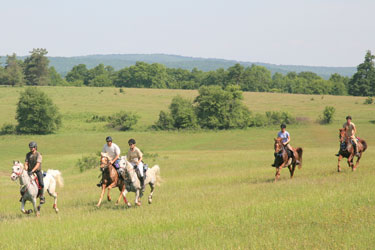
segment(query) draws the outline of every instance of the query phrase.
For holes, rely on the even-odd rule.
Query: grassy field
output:
[[[270,165],[273,161],[273,139],[278,131],[278,126],[266,128],[251,128],[246,130],[182,132],[156,132],[147,129],[158,119],[159,110],[166,110],[172,98],[177,94],[192,99],[197,95],[196,91],[180,90],[125,89],[125,94],[114,88],[79,88],[45,87],[41,89],[50,96],[63,114],[63,126],[56,134],[40,136],[26,136],[12,135],[0,136],[0,249],[185,249],[372,249],[375,243],[375,148],[375,105],[363,105],[364,98],[260,93],[244,93],[244,102],[254,112],[286,110],[306,123],[287,127],[292,137],[292,146],[304,148],[304,167],[296,171],[294,179],[290,180],[288,170],[282,170],[279,183],[273,183],[275,171]],[[101,192],[95,185],[98,181],[99,169],[93,169],[81,173],[75,165],[78,159],[101,150],[107,135],[111,135],[125,154],[129,137],[135,138],[139,147],[146,153],[158,154],[156,158],[144,159],[150,164],[160,164],[163,183],[156,189],[152,205],[148,205],[145,198],[141,207],[126,209],[124,204],[115,207],[114,202],[105,201],[100,209],[94,208]],[[65,180],[65,188],[58,188],[60,213],[56,215],[52,208],[53,199],[49,197],[42,209],[40,218],[20,214],[19,185],[10,181],[12,160],[24,160],[30,140],[36,140],[43,155],[43,169],[60,169]],[[336,173],[337,158],[333,155],[338,151],[338,129],[344,123],[346,114],[351,114],[358,128],[358,135],[366,140],[369,146],[356,172],[352,172],[343,161],[343,173]],[[103,115],[115,113],[121,110],[136,111],[141,117],[134,131],[122,132],[107,129],[104,123],[86,123],[93,114]],[[14,121],[16,106],[21,88],[0,88],[0,124]],[[332,125],[321,125],[315,122],[327,105],[336,107],[335,119]],[[118,198],[118,190],[112,190],[112,198]],[[134,195],[128,196],[133,204]]]

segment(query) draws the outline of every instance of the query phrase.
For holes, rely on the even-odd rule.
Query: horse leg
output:
[[[152,197],[154,190],[154,184],[150,182],[149,184],[151,189],[150,194],[148,197],[148,203],[151,204],[152,202]]]
[[[34,197],[32,198],[32,202],[34,209],[35,214],[38,218],[40,215],[40,213],[38,207],[37,209],[36,201],[36,197]]]
[[[124,202],[128,205],[126,206],[131,207],[131,203],[127,201],[126,196],[126,195],[128,192],[126,189],[126,187],[122,193],[124,200]]]
[[[357,160],[354,167],[353,166],[352,171],[355,171],[358,166],[362,153],[363,152],[360,152],[360,156],[356,158],[358,159]]]
[[[286,162],[285,161],[277,168],[276,169],[275,181],[274,182],[276,183],[280,176],[281,169],[285,166]]]
[[[349,167],[351,167],[353,171],[353,160],[354,156],[351,154],[350,155],[348,158],[348,163]]]
[[[22,196],[21,205],[21,212],[25,214],[29,214],[27,213],[29,212],[25,211],[25,202],[26,202],[24,198]]]
[[[49,189],[47,189],[49,195],[53,197],[54,199],[53,209],[54,209],[57,214],[59,211],[58,207],[57,206],[57,194],[54,189],[55,188],[51,188],[51,190]]]
[[[117,180],[116,182],[112,182],[108,187],[107,198],[108,201],[111,201],[110,190],[117,185]]]
[[[291,171],[289,167],[290,172],[291,176],[290,178],[293,178],[296,166],[295,162],[293,165],[292,163],[292,169]]]
[[[136,193],[135,202],[136,205],[141,206],[140,197],[140,189],[136,189]]]
[[[341,172],[340,162],[342,158],[342,155],[339,155],[339,158],[337,160],[337,172]]]
[[[102,186],[102,190],[100,198],[96,206],[99,208],[103,198],[105,192],[106,186],[107,185],[103,183]]]

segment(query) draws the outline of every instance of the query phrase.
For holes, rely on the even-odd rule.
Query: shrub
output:
[[[328,124],[332,122],[334,116],[335,110],[335,108],[331,106],[326,106],[323,112],[323,116],[321,120],[322,123]]]
[[[108,117],[109,124],[107,125],[113,128],[119,127],[119,129],[123,131],[130,130],[134,124],[135,125],[137,123],[139,116],[135,114],[134,114],[131,112],[121,111],[117,113]]]
[[[174,121],[170,113],[168,113],[170,112],[160,111],[159,116],[159,118],[157,122],[152,126],[154,129],[167,130],[173,130],[174,128]]]
[[[53,103],[51,99],[43,92],[35,87],[28,87],[25,91],[21,93],[18,104],[17,105],[16,118],[18,122],[17,128],[16,128],[19,133],[32,134],[48,134],[53,132],[57,130],[61,124],[61,116],[58,111],[58,109]]]
[[[16,126],[12,124],[6,123],[1,127],[0,134],[1,135],[12,134],[16,134]]]
[[[271,112],[272,111],[268,111],[264,114],[266,115],[258,114],[257,114],[252,118],[250,127],[251,126],[260,127],[260,126],[279,125],[283,123],[286,124],[293,124],[297,122],[296,119],[290,113],[286,112],[275,111]]]
[[[108,118],[110,117],[106,116],[93,115],[88,119],[85,121],[89,123],[94,122],[102,122],[107,121],[110,119]]]
[[[180,96],[177,96],[173,98],[169,108],[170,110],[171,116],[173,120],[173,126],[178,129],[194,129],[198,127],[197,120],[197,118],[191,101],[184,99]]]
[[[372,104],[374,101],[373,97],[367,97],[364,102],[364,104]]]
[[[91,155],[87,156],[82,156],[82,158],[77,160],[76,166],[79,167],[80,171],[80,172],[84,172],[86,170],[96,168],[98,165],[98,157],[94,155]]]

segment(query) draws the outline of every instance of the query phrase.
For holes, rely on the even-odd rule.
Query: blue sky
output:
[[[162,53],[198,57],[231,59],[240,61],[263,62],[281,64],[326,66],[356,66],[363,61],[366,50],[370,50],[375,54],[375,21],[374,17],[375,1],[365,0],[290,0],[278,1],[274,0],[254,1],[235,0],[227,1],[196,0],[184,1],[161,0],[157,1],[145,0],[138,1],[116,0],[99,1],[73,0],[56,1],[50,0],[25,0],[9,1],[1,0],[0,19],[1,24],[0,55],[10,54],[14,52],[18,55],[27,55],[32,48],[46,48],[51,56],[73,56],[95,54],[111,54]]]

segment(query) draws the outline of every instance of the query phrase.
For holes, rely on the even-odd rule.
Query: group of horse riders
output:
[[[39,184],[39,192],[40,204],[45,204],[44,191],[44,187],[42,167],[42,157],[41,153],[37,151],[37,143],[33,141],[29,143],[30,152],[26,153],[25,166],[25,170],[26,168],[30,177],[35,173]],[[141,187],[144,188],[144,183],[143,160],[143,154],[140,149],[136,146],[136,142],[133,138],[128,141],[129,149],[126,158],[132,165],[136,169],[139,174],[139,178],[141,183]],[[121,151],[118,145],[112,142],[112,137],[108,136],[106,139],[106,143],[103,147],[102,152],[107,153],[111,160],[111,164],[119,171],[120,165],[120,155]],[[102,182],[96,185],[101,186]],[[119,173],[119,179],[121,176]]]
[[[33,141],[29,143],[30,152],[26,153],[25,166],[30,176],[35,173],[40,187],[39,191],[40,203],[41,204],[45,203],[44,192],[44,188],[42,166],[42,155],[37,150],[37,143]],[[128,141],[129,149],[127,155],[127,159],[139,173],[139,178],[141,183],[141,187],[144,188],[143,158],[143,155],[140,149],[136,146],[136,142],[133,138]],[[108,136],[106,139],[106,143],[103,147],[102,152],[107,153],[111,160],[111,164],[115,167],[119,174],[119,178],[122,178],[119,172],[120,164],[120,155],[121,151],[118,145],[112,142],[112,137]],[[357,131],[355,125],[352,121],[352,117],[350,115],[346,117],[346,121],[343,125],[346,135],[350,140],[354,148],[354,154],[359,157],[359,153],[357,149],[358,141],[355,135]],[[297,153],[290,145],[291,138],[289,133],[286,129],[286,125],[281,123],[281,131],[278,132],[277,137],[281,139],[285,149],[291,152],[291,157],[295,159],[297,164],[299,165]],[[275,167],[276,161],[276,156],[275,161],[271,166]],[[96,185],[101,186],[102,182]],[[339,156],[340,150],[339,153],[335,156]]]
[[[136,147],[136,143],[135,139],[129,139],[128,141],[129,149],[126,156],[127,161],[130,163],[139,174],[138,178],[139,178],[141,184],[142,190],[144,187],[144,173],[143,154],[140,149]],[[106,144],[103,146],[102,153],[107,153],[110,159],[110,163],[114,166],[117,171],[119,178],[123,178],[120,172],[120,155],[121,151],[118,145],[113,143],[111,135],[106,138]],[[101,182],[96,186],[101,187],[102,183]]]
[[[346,118],[346,122],[343,125],[343,129],[345,130],[346,134],[346,136],[351,139],[350,140],[354,148],[354,154],[359,157],[359,153],[357,149],[358,141],[357,137],[355,136],[356,132],[356,127],[354,123],[352,122],[352,118],[349,114]],[[297,152],[291,147],[290,142],[290,135],[288,131],[286,131],[286,126],[285,124],[281,124],[281,131],[278,132],[277,137],[277,138],[281,138],[281,140],[286,150],[291,152],[291,157],[295,159],[298,159]],[[274,168],[276,164],[276,156],[275,161],[272,165]],[[341,148],[340,148],[339,152],[335,156],[339,156]],[[298,165],[300,161],[296,160],[296,164]]]

